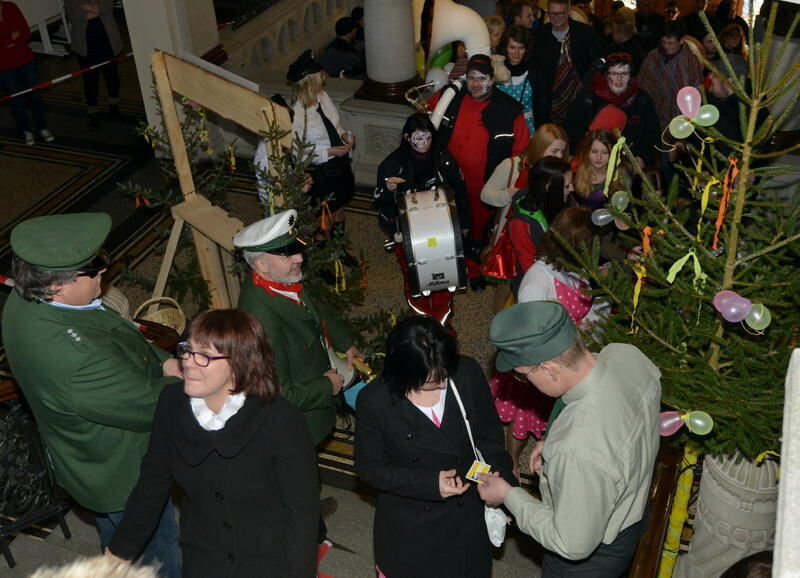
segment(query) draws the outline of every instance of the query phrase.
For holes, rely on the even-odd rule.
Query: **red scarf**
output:
[[[638,82],[638,78],[631,78],[630,82],[626,90],[620,94],[613,93],[609,87],[605,75],[601,73],[596,73],[592,79],[592,90],[594,94],[606,102],[617,106],[622,109],[626,108],[631,105],[639,90]]]
[[[269,295],[282,297],[294,303],[302,304],[302,301],[296,301],[288,296],[279,292],[297,293],[298,297],[298,300],[303,288],[303,284],[299,282],[289,284],[274,282],[263,277],[254,270],[252,272],[253,285],[265,289]]]

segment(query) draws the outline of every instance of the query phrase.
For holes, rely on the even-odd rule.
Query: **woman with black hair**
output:
[[[408,117],[403,127],[400,146],[387,156],[378,167],[376,187],[374,193],[374,205],[377,210],[380,224],[390,232],[400,231],[396,224],[397,213],[396,197],[398,193],[428,190],[440,186],[451,187],[455,196],[461,229],[466,230],[470,227],[469,206],[466,194],[466,189],[458,164],[448,151],[438,146],[437,132],[427,114],[415,113]]]
[[[365,387],[359,395],[356,428],[356,469],[361,479],[379,491],[374,522],[374,551],[378,575],[394,578],[456,576],[490,577],[492,568],[491,550],[484,518],[484,506],[476,489],[465,477],[475,458],[457,396],[462,400],[476,446],[487,463],[506,480],[516,485],[510,458],[504,448],[503,432],[482,370],[475,360],[458,354],[456,341],[439,323],[428,317],[412,317],[399,323],[389,335],[384,369],[380,377]]]
[[[400,228],[398,220],[397,195],[412,191],[423,191],[438,187],[449,187],[453,192],[457,209],[460,230],[453,232],[458,235],[465,235],[471,224],[466,188],[458,164],[448,151],[438,146],[436,130],[426,114],[416,113],[407,118],[402,131],[401,145],[386,157],[378,168],[377,183],[374,193],[374,205],[377,211],[380,225],[390,234],[395,235],[395,240],[399,239]],[[395,253],[403,273],[406,299],[413,310],[419,313],[432,316],[444,324],[452,310],[452,294],[447,291],[432,292],[429,297],[412,297],[408,281],[407,264],[402,243],[396,242]]]
[[[513,197],[510,211],[511,215],[507,225],[515,253],[518,275],[514,288],[516,293],[518,282],[535,261],[537,248],[542,235],[561,210],[568,206],[568,200],[573,189],[570,164],[560,158],[548,156],[539,160],[530,170],[529,187],[522,189]]]

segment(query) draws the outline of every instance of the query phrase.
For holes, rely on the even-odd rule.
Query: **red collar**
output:
[[[630,82],[626,90],[622,93],[617,95],[612,92],[609,87],[605,75],[601,73],[596,73],[592,79],[592,87],[594,94],[609,103],[614,104],[620,108],[626,108],[631,105],[639,90],[637,78],[631,78]]]
[[[303,289],[303,284],[299,282],[289,284],[279,283],[266,279],[253,270],[252,273],[253,284],[266,290],[270,295],[282,297],[296,303],[298,302],[280,292],[295,293],[299,296]]]

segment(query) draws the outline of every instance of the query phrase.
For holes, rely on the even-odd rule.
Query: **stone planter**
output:
[[[760,464],[744,460],[736,462],[736,456],[707,457],[704,461],[703,471],[699,491],[693,537],[687,554],[679,557],[674,576],[689,578],[709,578],[718,576],[739,559],[759,551],[774,548],[778,492],[777,463],[769,459]]]

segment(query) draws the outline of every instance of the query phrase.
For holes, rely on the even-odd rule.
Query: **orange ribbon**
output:
[[[736,159],[732,157],[729,160],[729,167],[723,182],[723,187],[718,214],[715,225],[715,233],[712,245],[712,250],[718,250],[719,242],[719,237],[721,229],[729,204],[734,183],[739,173]]]
[[[321,204],[321,215],[320,226],[321,230],[325,233],[332,227],[333,221],[333,216],[327,201],[323,201]]]

